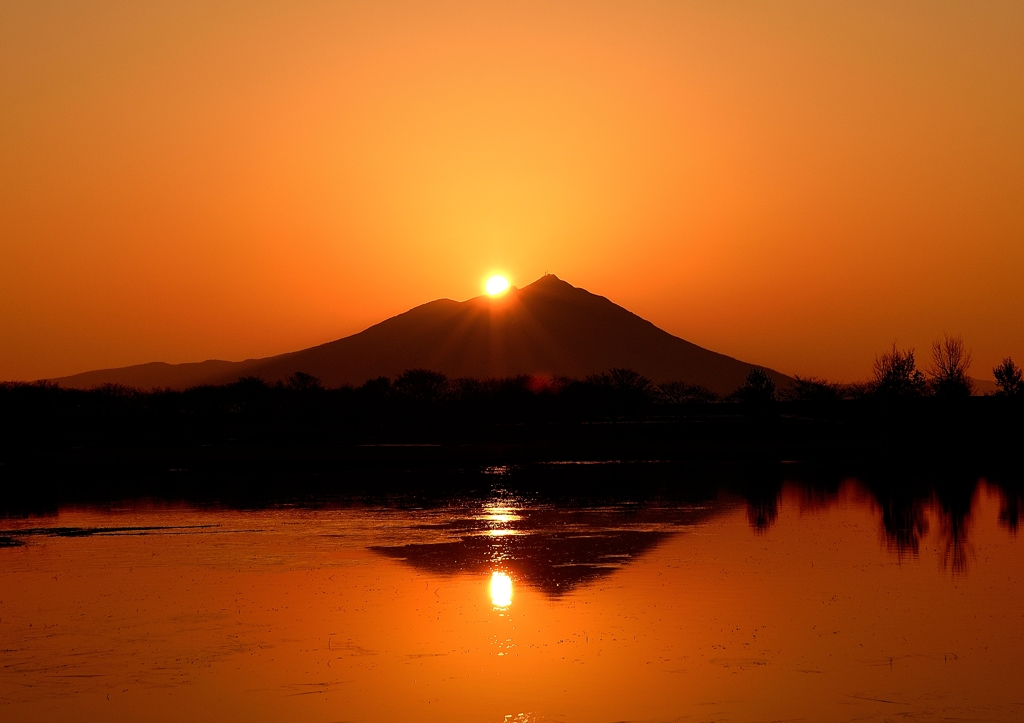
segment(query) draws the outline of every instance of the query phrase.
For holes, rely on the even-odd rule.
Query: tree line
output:
[[[261,443],[397,436],[426,437],[443,433],[456,438],[478,437],[484,429],[655,420],[715,421],[720,428],[729,417],[774,418],[787,414],[793,420],[819,420],[819,432],[840,421],[849,439],[885,425],[911,425],[920,436],[941,418],[955,426],[1017,428],[1017,404],[1009,399],[1024,400],[1022,372],[1009,357],[993,370],[1002,402],[971,404],[969,410],[955,399],[968,399],[974,389],[969,375],[970,354],[959,337],[946,337],[932,345],[932,364],[925,372],[917,368],[914,351],[893,347],[876,358],[871,381],[846,385],[816,378],[797,377],[788,387],[779,389],[764,368],[753,367],[740,387],[726,396],[688,382],[657,383],[631,369],[615,369],[582,378],[545,379],[524,375],[493,379],[449,378],[433,370],[411,369],[394,378],[380,376],[357,387],[326,388],[318,378],[301,371],[278,383],[249,376],[231,384],[145,392],[124,386],[106,385],[89,390],[63,389],[52,383],[7,383],[0,385],[0,446],[14,452],[23,444],[193,444],[244,439]],[[793,433],[810,445],[814,433],[803,427]],[[730,429],[719,435],[753,434]]]
[[[931,344],[931,366],[926,370],[918,369],[914,349],[899,349],[895,341],[890,349],[875,357],[872,378],[866,382],[847,384],[836,383],[814,377],[796,377],[794,383],[779,395],[783,399],[815,401],[864,398],[907,399],[931,396],[942,398],[968,397],[975,393],[975,384],[968,374],[971,364],[971,354],[961,337],[947,335]],[[997,388],[996,396],[1013,397],[1024,397],[1024,382],[1022,369],[1008,356],[992,370]],[[758,381],[761,389],[767,386],[763,379]],[[770,396],[770,389],[762,393],[763,397]],[[748,377],[748,386],[753,381]]]
[[[495,402],[506,407],[541,400],[570,407],[631,409],[654,406],[668,407],[722,403],[756,404],[777,401],[825,402],[847,399],[905,399],[931,396],[943,398],[967,397],[975,393],[973,380],[968,376],[972,358],[961,337],[947,336],[931,345],[931,365],[926,371],[917,367],[914,349],[901,349],[896,345],[875,357],[872,378],[866,382],[843,384],[816,377],[796,377],[788,387],[779,389],[764,368],[752,367],[742,385],[730,394],[721,395],[701,385],[679,381],[658,384],[632,369],[617,368],[582,378],[542,378],[526,375],[487,379],[452,378],[428,369],[410,369],[393,379],[382,375],[356,387],[325,388],[320,379],[301,370],[284,381],[269,383],[258,377],[245,377],[224,386],[199,386],[181,391],[166,390],[140,391],[127,386],[106,384],[89,390],[64,389],[50,382],[0,384],[0,404],[34,401],[46,406],[59,400],[110,410],[135,404],[208,410],[215,408],[236,412],[256,409],[272,398],[310,404],[328,397],[357,407],[396,406],[408,409],[440,405],[469,405]],[[992,370],[1000,397],[1024,397],[1024,381],[1021,369],[1009,356]]]

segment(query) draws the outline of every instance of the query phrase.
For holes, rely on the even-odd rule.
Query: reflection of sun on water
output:
[[[523,519],[516,508],[500,504],[490,504],[484,506],[481,514],[475,516],[474,519],[487,523],[488,529],[483,533],[492,537],[499,537],[520,534],[519,531],[506,527],[511,523],[517,522]]]
[[[475,519],[478,519],[489,522],[504,523],[518,521],[522,519],[522,517],[518,515],[509,513],[489,513],[487,514],[480,515]]]
[[[482,514],[476,516],[476,518],[484,521],[504,523],[518,521],[522,520],[522,516],[518,514],[519,510],[511,506],[494,504],[484,505],[482,510]]]
[[[487,535],[493,537],[500,537],[520,534],[517,530],[501,529],[493,529],[486,532]]]
[[[490,583],[490,595],[492,603],[495,607],[504,608],[510,606],[512,599],[512,579],[504,572],[494,571],[492,575]]]

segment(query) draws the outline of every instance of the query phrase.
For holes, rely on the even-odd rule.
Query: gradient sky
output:
[[[1024,2],[676,3],[318,2],[57,2],[8,0],[0,5],[0,379],[30,379],[155,360],[241,359],[289,351],[341,337],[427,300],[476,296],[487,273],[502,270],[520,287],[547,271],[603,295],[696,344],[787,372],[849,380],[868,377],[874,355],[896,340],[926,358],[929,341],[945,332],[962,334],[975,354],[972,375],[989,378],[991,366],[1010,353],[1024,363]]]

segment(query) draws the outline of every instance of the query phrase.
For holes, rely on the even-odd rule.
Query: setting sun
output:
[[[510,287],[510,283],[506,277],[499,275],[489,277],[485,284],[486,293],[492,296],[497,296],[506,292]]]

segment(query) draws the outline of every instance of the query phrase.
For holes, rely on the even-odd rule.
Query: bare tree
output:
[[[840,400],[846,395],[843,385],[815,377],[803,377],[796,375],[791,386],[782,393],[783,398],[788,400],[812,402],[828,402]]]
[[[661,400],[667,404],[683,404],[706,403],[718,401],[718,395],[703,386],[677,381],[662,384],[657,387]]]
[[[943,339],[934,341],[932,345],[932,355],[933,365],[930,371],[932,388],[937,396],[970,396],[973,391],[973,382],[967,374],[971,361],[971,352],[966,348],[962,337],[944,335]]]
[[[624,394],[645,399],[651,395],[653,388],[651,380],[630,369],[612,368],[604,376],[607,384],[617,391]]]
[[[589,384],[591,389],[620,411],[633,410],[651,403],[654,399],[655,393],[655,388],[651,380],[631,369],[613,368],[601,375],[591,375],[584,381]]]

